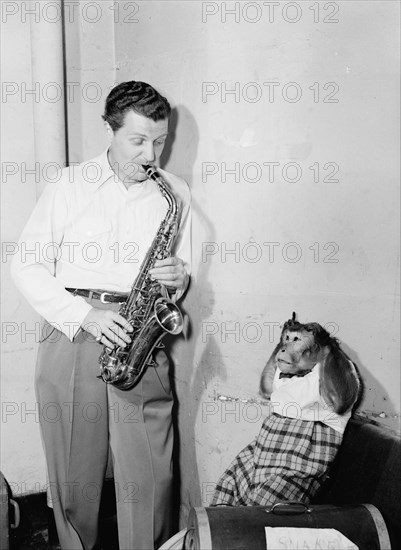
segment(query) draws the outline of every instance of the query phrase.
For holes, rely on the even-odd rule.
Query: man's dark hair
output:
[[[109,123],[114,132],[123,127],[125,114],[131,110],[156,122],[168,118],[171,111],[170,105],[166,98],[162,96],[150,85],[146,83],[137,81],[130,81],[121,83],[112,89],[106,100],[104,114],[102,118]]]

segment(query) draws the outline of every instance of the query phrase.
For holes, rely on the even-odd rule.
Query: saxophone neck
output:
[[[172,219],[177,219],[178,215],[178,203],[175,197],[169,188],[169,185],[160,174],[155,166],[151,165],[142,165],[148,178],[149,179],[156,182],[158,186],[161,193],[168,203],[169,210],[169,214]]]

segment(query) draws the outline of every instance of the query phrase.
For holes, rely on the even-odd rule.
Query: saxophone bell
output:
[[[177,305],[165,297],[158,297],[154,303],[152,315],[142,327],[135,340],[123,348],[111,349],[106,347],[99,359],[101,366],[101,376],[104,382],[112,384],[122,390],[129,390],[138,382],[146,367],[153,364],[152,353],[155,348],[163,347],[161,340],[167,333],[171,335],[177,335],[183,330],[183,320],[181,312]]]

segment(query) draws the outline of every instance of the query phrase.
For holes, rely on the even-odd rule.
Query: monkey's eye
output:
[[[300,339],[297,337],[298,336],[294,337],[293,341],[297,341]]]
[[[289,336],[287,334],[286,339],[287,342],[289,340]]]
[[[307,357],[309,357],[311,354],[311,350],[309,349],[307,349],[303,351],[303,355]]]

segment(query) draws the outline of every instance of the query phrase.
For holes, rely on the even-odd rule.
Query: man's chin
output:
[[[138,183],[142,183],[148,179],[146,174],[142,169],[138,169],[138,171],[134,174],[126,174],[126,177],[124,178],[124,182],[133,184]]]
[[[147,178],[140,179],[138,178],[132,179],[134,178],[127,178],[123,183],[126,185],[140,185],[144,183],[147,179]]]

